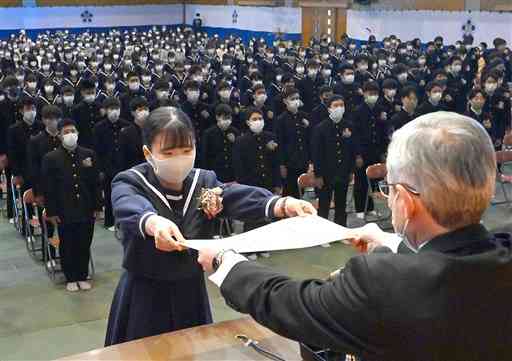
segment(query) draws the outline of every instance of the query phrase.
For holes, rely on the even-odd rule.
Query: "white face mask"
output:
[[[436,105],[439,103],[442,97],[442,93],[440,92],[433,92],[435,93],[431,93],[430,99],[433,104]]]
[[[149,111],[147,110],[142,110],[140,111],[136,111],[134,117],[136,122],[140,124],[142,124],[149,116]]]
[[[229,90],[223,90],[219,92],[219,96],[223,99],[225,100],[229,100],[230,99],[231,91]]]
[[[497,84],[495,83],[487,83],[486,82],[485,87],[486,92],[490,93],[494,92],[497,88]]]
[[[329,110],[329,114],[332,121],[337,124],[338,123],[342,120],[345,110],[345,108],[343,107],[337,107],[333,109],[331,109]]]
[[[263,130],[264,126],[264,120],[258,120],[254,121],[250,121],[249,123],[249,127],[252,132],[256,134],[260,134]]]
[[[83,97],[83,98],[86,103],[89,104],[93,103],[95,99],[95,95],[94,94],[90,94]]]
[[[35,122],[36,114],[37,114],[35,110],[31,110],[33,111],[25,111],[23,114],[23,119],[26,124],[31,125]]]
[[[260,104],[264,104],[265,103],[267,99],[267,95],[265,94],[258,94],[260,95],[256,95],[255,98],[256,103]]]
[[[132,91],[138,91],[140,86],[140,83],[138,82],[130,82],[129,85],[129,89]]]
[[[151,155],[146,159],[152,166],[157,177],[162,180],[169,183],[175,184],[183,182],[191,171],[195,161],[196,153],[195,149],[191,155],[180,155],[172,156],[166,159],[159,159]]]
[[[224,131],[228,129],[231,125],[232,124],[232,120],[229,118],[217,118],[217,124],[220,129]]]
[[[287,103],[286,105],[289,111],[293,113],[296,113],[301,105],[302,103],[300,99],[296,99],[296,100],[287,101]]]
[[[52,86],[45,86],[44,88],[45,92],[50,94],[53,93],[54,89],[54,87]]]
[[[120,110],[118,109],[113,109],[115,110],[111,110],[107,111],[107,115],[108,119],[112,122],[116,122],[119,118],[120,114]]]
[[[354,83],[355,77],[355,75],[347,75],[343,77],[343,82],[346,84],[350,84]]]
[[[74,96],[63,96],[63,100],[65,104],[69,106],[73,104],[74,102]]]
[[[365,102],[366,100],[367,104],[371,106],[375,105],[378,100],[379,96],[377,95],[372,95],[365,97]]]
[[[78,135],[77,133],[69,133],[62,136],[62,143],[64,147],[65,148],[69,150],[73,150],[77,147]]]

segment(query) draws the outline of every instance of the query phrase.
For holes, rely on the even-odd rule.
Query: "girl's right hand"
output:
[[[154,215],[149,217],[146,223],[146,233],[149,235],[154,237],[155,243],[155,247],[159,250],[166,252],[182,251],[187,248],[181,244],[186,241],[175,223],[163,217],[156,215]]]

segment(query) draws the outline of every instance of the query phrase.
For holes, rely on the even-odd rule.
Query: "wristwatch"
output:
[[[221,250],[214,258],[212,262],[212,267],[214,271],[217,271],[221,264],[223,260],[224,255],[228,252],[238,253],[233,249],[228,249],[226,250]]]

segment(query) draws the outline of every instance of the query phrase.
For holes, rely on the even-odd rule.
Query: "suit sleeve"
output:
[[[295,281],[259,264],[251,262],[240,262],[233,267],[221,285],[221,292],[229,306],[240,312],[250,314],[256,321],[283,336],[309,345],[357,354],[368,352],[376,352],[376,343],[369,340],[378,340],[378,314],[371,288],[371,276],[364,256],[351,258],[344,270],[333,281],[309,280]]]

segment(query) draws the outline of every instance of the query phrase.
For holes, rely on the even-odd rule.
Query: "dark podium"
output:
[[[258,342],[259,346],[278,355],[285,360],[301,360],[298,343],[282,337],[259,325],[250,318],[241,319],[187,329],[142,339],[67,357],[59,360],[100,361],[109,361],[132,360],[142,361],[157,360],[224,360],[228,361],[255,360],[270,360],[244,344],[235,337],[242,334]]]

